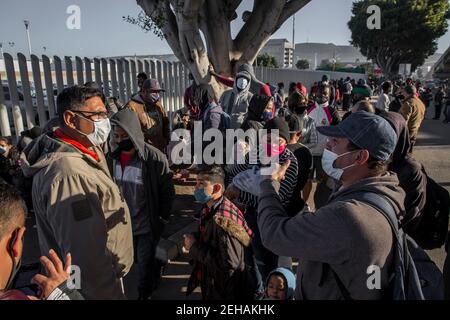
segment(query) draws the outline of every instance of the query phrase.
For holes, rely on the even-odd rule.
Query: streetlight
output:
[[[28,42],[29,53],[31,57],[32,51],[31,47],[30,34],[29,29],[30,21],[28,20],[24,20],[24,22],[26,30]]]

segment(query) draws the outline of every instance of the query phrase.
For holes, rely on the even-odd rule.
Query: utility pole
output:
[[[294,59],[295,51],[295,13],[293,16],[293,22],[292,39],[292,44],[293,48],[292,55],[292,65],[291,67],[293,68],[295,63]]]
[[[26,29],[28,44],[29,52],[31,58],[32,51],[31,46],[30,34],[29,30],[30,22],[29,20],[24,20],[25,27]]]

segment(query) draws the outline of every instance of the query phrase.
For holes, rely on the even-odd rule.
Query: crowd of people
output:
[[[435,119],[440,119],[443,109],[448,124],[450,104],[450,94],[443,85],[434,95],[412,80],[379,83],[348,78],[335,81],[325,75],[309,89],[301,83],[290,83],[286,93],[284,84],[271,85],[256,78],[251,65],[240,66],[234,79],[209,71],[212,76],[227,89],[218,99],[208,86],[196,83],[192,75],[184,96],[184,107],[169,116],[160,99],[164,90],[157,81],[142,73],[137,75],[139,89],[126,104],[106,96],[96,83],[66,88],[57,96],[57,118],[50,120],[44,128],[37,127],[23,133],[16,145],[7,137],[0,138],[0,299],[125,299],[123,280],[135,263],[137,267],[139,300],[149,299],[159,282],[161,263],[156,257],[157,246],[172,210],[177,180],[194,173],[196,178],[194,199],[203,206],[199,216],[198,232],[184,235],[183,249],[194,266],[186,289],[188,296],[199,286],[204,300],[311,299],[392,299],[392,275],[397,266],[396,247],[399,228],[419,243],[423,234],[422,221],[427,203],[427,175],[422,165],[414,159],[413,152],[426,110],[434,99]],[[192,165],[179,172],[171,158],[172,131],[180,129],[193,133],[199,122],[203,133],[212,128],[224,133],[224,140],[230,130],[264,132],[255,145],[245,139],[234,141],[236,150],[243,158],[242,163],[195,163],[195,152],[191,155]],[[14,289],[14,279],[19,270],[27,211],[35,216],[45,275],[39,273],[32,279],[38,290],[34,298]],[[72,263],[81,269],[81,285],[75,289],[67,285]],[[374,265],[380,269],[380,286],[375,289],[368,286],[368,269]],[[260,162],[261,153],[277,162],[275,169]],[[386,217],[391,211],[395,213],[395,229]],[[450,262],[446,262],[445,276],[448,283]],[[438,298],[445,294],[441,287],[433,294]],[[252,151],[258,155],[256,164],[251,161]],[[299,261],[294,275],[293,259]],[[202,151],[209,145],[203,141]]]

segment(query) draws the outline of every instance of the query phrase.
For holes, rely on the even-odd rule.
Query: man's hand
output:
[[[225,197],[229,199],[231,201],[237,200],[239,198],[240,194],[240,190],[232,184],[231,183],[225,192]]]
[[[71,256],[69,252],[66,257],[65,266],[62,262],[54,250],[50,250],[49,255],[50,259],[45,256],[41,256],[40,260],[42,264],[46,270],[47,276],[39,274],[33,277],[32,282],[37,285],[41,288],[42,292],[41,298],[46,300],[54,290],[65,281],[69,279],[70,274],[71,262]]]
[[[290,165],[290,160],[287,161],[287,162],[282,165],[277,165],[278,168],[272,173],[271,178],[272,180],[280,182],[285,179],[285,176],[286,172]]]
[[[189,251],[193,245],[196,241],[196,238],[191,234],[185,234],[184,237],[184,247],[186,251]]]

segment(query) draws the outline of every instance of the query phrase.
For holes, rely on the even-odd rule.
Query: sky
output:
[[[30,20],[30,33],[32,52],[36,54],[80,56],[93,57],[118,56],[125,55],[164,54],[171,53],[171,49],[164,40],[160,39],[151,32],[146,33],[138,27],[123,21],[122,16],[136,16],[141,11],[135,0],[0,0],[0,40],[3,44],[4,51],[13,54],[19,52],[28,53],[26,32],[23,20]],[[347,26],[351,13],[351,7],[353,0],[312,0],[308,5],[296,14],[295,37],[296,43],[307,42],[334,43],[340,45],[349,44],[351,34]],[[71,5],[79,6],[81,14],[81,30],[69,30],[65,24],[70,15],[66,10]],[[243,24],[241,17],[243,11],[252,9],[253,0],[243,0],[238,10],[239,18],[232,23],[232,36],[236,35]],[[271,38],[286,38],[291,42],[292,36],[292,17]],[[444,52],[450,45],[450,31],[440,39],[438,52]],[[14,42],[13,47],[8,44]]]

